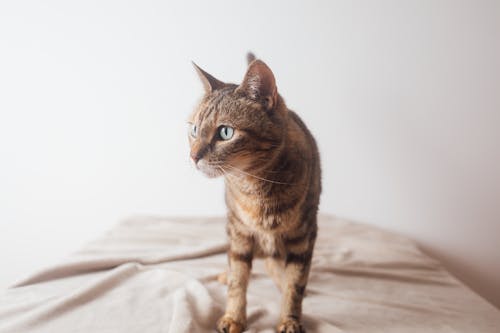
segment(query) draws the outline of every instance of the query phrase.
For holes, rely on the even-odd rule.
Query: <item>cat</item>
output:
[[[265,257],[267,270],[283,292],[280,321],[277,327],[278,332],[289,333],[305,332],[301,322],[302,303],[310,269],[313,250],[317,234],[317,213],[321,188],[321,172],[318,148],[312,135],[298,115],[287,108],[283,98],[278,93],[274,75],[266,64],[249,52],[248,57],[248,68],[242,83],[238,85],[220,81],[193,63],[206,91],[201,101],[189,118],[190,157],[195,166],[208,177],[225,176],[225,200],[227,207],[227,233],[229,241],[228,257],[229,267],[227,278],[228,286],[226,312],[216,325],[219,333],[240,333],[246,328],[246,294],[253,258]]]

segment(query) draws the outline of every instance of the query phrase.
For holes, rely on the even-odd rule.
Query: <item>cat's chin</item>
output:
[[[206,177],[211,178],[215,178],[223,175],[224,174],[220,171],[212,169],[208,170],[201,170],[200,168],[200,170]]]

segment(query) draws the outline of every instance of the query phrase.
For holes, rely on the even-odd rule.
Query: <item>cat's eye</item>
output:
[[[219,135],[222,140],[228,140],[232,138],[234,133],[234,129],[232,127],[226,126],[221,126],[219,130]]]
[[[190,131],[191,136],[195,138],[197,135],[197,126],[195,124],[191,124]]]

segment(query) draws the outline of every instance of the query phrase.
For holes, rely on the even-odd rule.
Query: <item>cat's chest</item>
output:
[[[265,198],[257,196],[244,195],[240,193],[239,195],[233,195],[229,196],[230,206],[243,224],[255,231],[260,231],[268,233],[271,235],[277,233],[282,233],[287,231],[292,227],[297,224],[297,220],[300,215],[298,212],[298,205],[277,211],[275,201],[276,203],[276,198]],[[263,239],[270,238],[263,235]]]
[[[283,255],[284,251],[284,247],[283,243],[282,238],[277,235],[273,233],[265,232],[258,232],[254,234],[255,245],[256,247],[256,255],[278,257]]]

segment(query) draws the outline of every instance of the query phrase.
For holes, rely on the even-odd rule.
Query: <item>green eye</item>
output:
[[[234,129],[231,127],[225,126],[221,126],[219,132],[220,138],[223,140],[228,140],[232,138],[234,133]]]
[[[192,124],[190,129],[190,133],[192,137],[196,137],[197,133],[197,126],[194,124]]]

